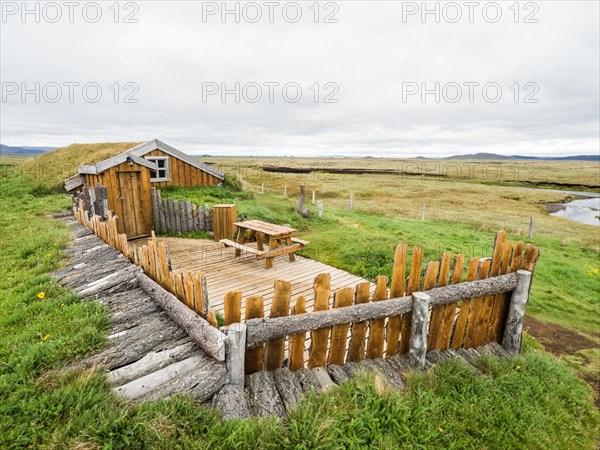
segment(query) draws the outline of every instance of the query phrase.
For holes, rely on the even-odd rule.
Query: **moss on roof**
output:
[[[62,191],[62,184],[63,180],[77,173],[79,164],[91,164],[96,163],[131,149],[142,142],[118,142],[113,143],[79,144],[75,143],[27,160],[21,166],[23,174],[29,179],[53,190]]]

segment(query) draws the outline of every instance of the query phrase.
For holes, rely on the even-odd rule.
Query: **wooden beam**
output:
[[[145,292],[154,298],[165,311],[169,317],[187,333],[193,341],[209,355],[220,361],[225,361],[225,346],[228,339],[221,331],[213,327],[209,323],[187,307],[182,303],[172,294],[167,291],[144,274],[140,273],[137,276],[140,286]]]
[[[307,314],[276,318],[251,319],[247,321],[248,330],[247,335],[247,347],[252,348],[263,342],[288,335],[296,334],[328,328],[338,324],[359,322],[365,320],[373,320],[411,312],[412,308],[412,297],[408,296],[386,300],[349,306],[332,310],[315,311]],[[517,284],[517,273],[511,273],[506,275],[470,282],[466,282],[433,289],[427,292],[431,298],[430,305],[454,303],[460,301],[513,290]],[[313,347],[316,341],[313,337]]]
[[[233,385],[244,387],[245,367],[245,363],[246,325],[241,323],[233,323],[228,329],[227,335],[229,339],[229,342],[227,356],[227,366],[230,377],[230,383]]]
[[[411,317],[412,321],[410,342],[409,355],[409,362],[412,367],[422,371],[425,367],[427,348],[427,324],[429,313],[429,306],[431,298],[426,292],[416,292],[412,294],[413,304],[412,313]]]
[[[517,285],[513,292],[511,297],[509,311],[502,345],[510,354],[515,355],[521,352],[522,336],[523,321],[525,313],[525,308],[528,301],[532,272],[518,269],[517,274],[518,278]]]

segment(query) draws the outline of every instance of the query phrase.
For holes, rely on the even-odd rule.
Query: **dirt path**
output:
[[[524,323],[524,329],[544,346],[545,350],[560,358],[564,355],[572,355],[578,351],[586,349],[597,348],[598,344],[574,331],[559,325],[533,318],[532,316],[526,316]],[[600,377],[596,376],[589,376],[580,373],[580,377],[591,386],[595,394],[595,401],[596,405],[600,410]]]

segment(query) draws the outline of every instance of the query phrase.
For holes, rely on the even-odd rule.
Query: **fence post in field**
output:
[[[530,217],[529,234],[529,238],[533,238],[534,234],[534,218],[535,217],[531,216]]]
[[[320,201],[317,203],[318,213],[318,217],[322,217],[323,213],[323,203],[324,202]]]
[[[261,195],[264,195],[264,183],[261,183]]]
[[[287,185],[285,185],[284,188],[283,198],[287,198]]]
[[[509,311],[507,319],[505,331],[502,343],[504,349],[512,355],[517,355],[521,350],[523,322],[526,305],[528,301],[531,278],[531,272],[524,270],[517,270],[518,278],[517,285],[513,292],[511,297]]]
[[[421,221],[424,221],[425,219],[425,205],[426,207],[425,203],[422,204],[421,215]]]
[[[412,295],[413,302],[412,313],[412,320],[409,355],[409,362],[412,367],[422,371],[425,367],[427,347],[427,322],[429,314],[429,308],[430,296],[423,292],[414,292]]]
[[[312,194],[312,200],[311,204],[314,205],[315,205],[315,192],[313,189]]]
[[[349,211],[352,211],[353,209],[353,194],[351,191],[349,201]]]
[[[242,323],[234,323],[228,328],[227,335],[229,341],[227,357],[227,368],[229,372],[231,384],[237,386],[244,386],[245,364],[244,360],[246,348],[246,325]]]
[[[247,183],[245,179],[243,181],[243,190],[246,191],[247,187]]]

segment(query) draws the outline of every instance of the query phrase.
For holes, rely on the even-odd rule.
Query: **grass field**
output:
[[[251,158],[229,157],[201,157],[202,161],[214,164],[224,173],[236,173],[241,178],[245,178],[252,182],[256,182],[265,175],[263,168],[270,166],[284,167],[292,169],[312,169],[322,173],[301,174],[289,172],[286,176],[289,181],[297,181],[304,176],[307,183],[312,181],[323,182],[331,182],[336,178],[326,173],[338,170],[394,171],[403,175],[393,175],[397,179],[420,179],[457,180],[482,184],[494,184],[551,187],[569,186],[578,187],[582,190],[600,191],[600,181],[598,177],[598,162],[506,159],[502,160],[460,159],[406,159],[384,158],[325,158],[267,157]]]
[[[64,372],[65,364],[103,347],[110,324],[105,310],[92,303],[84,303],[54,283],[47,273],[58,268],[69,237],[65,225],[48,217],[49,212],[67,209],[70,200],[64,195],[51,193],[51,181],[14,178],[5,169],[0,187],[0,234],[3,263],[0,272],[0,448],[306,448],[496,448],[594,448],[600,422],[590,388],[576,377],[567,364],[595,373],[593,350],[567,358],[564,362],[536,349],[535,341],[527,337],[525,354],[509,360],[487,359],[482,362],[485,376],[475,376],[457,361],[446,362],[430,372],[411,375],[406,392],[392,393],[378,380],[367,377],[334,389],[329,395],[305,398],[294,415],[284,420],[256,420],[221,422],[212,412],[184,397],[132,407],[113,396],[101,371]],[[504,217],[492,212],[483,224],[476,206],[461,202],[442,211],[454,212],[464,207],[473,216],[464,222],[431,216],[423,224],[408,213],[388,213],[386,207],[397,203],[402,194],[390,188],[387,199],[380,191],[389,187],[383,182],[356,183],[345,176],[341,183],[353,188],[356,210],[347,212],[343,191],[321,189],[326,206],[324,218],[303,219],[293,212],[294,200],[282,198],[282,186],[287,183],[290,196],[295,195],[290,181],[266,183],[267,195],[241,191],[232,182],[229,189],[171,189],[164,194],[212,203],[235,200],[242,215],[296,225],[311,242],[308,255],[367,277],[389,272],[393,248],[398,241],[423,245],[430,260],[444,250],[461,251],[472,257],[488,254],[496,230],[503,227]],[[597,339],[600,280],[593,269],[598,267],[598,246],[593,227],[574,228],[567,236],[568,222],[560,233],[552,223],[565,219],[546,218],[548,228],[540,227],[534,241],[543,251],[534,284],[529,312],[575,329],[592,339]],[[538,197],[519,202],[524,218]],[[508,227],[511,238],[523,238],[527,228]],[[373,197],[361,197],[362,186],[374,192]],[[412,200],[419,211],[421,198]],[[447,195],[448,188],[440,188],[440,195]],[[248,187],[257,190],[256,182]]]
[[[542,204],[564,200],[565,194],[513,186],[495,186],[473,182],[402,179],[393,175],[352,175],[257,173],[251,177],[247,170],[256,160],[229,159],[226,166],[221,160],[210,161],[222,167],[231,167],[230,176],[247,175],[246,192],[238,182],[233,190],[218,190],[202,188],[169,188],[163,195],[193,200],[199,204],[237,202],[239,214],[272,222],[293,224],[311,244],[305,252],[308,256],[372,279],[379,274],[390,274],[394,247],[399,242],[423,246],[427,259],[438,259],[443,251],[464,254],[468,257],[490,256],[495,233],[504,228],[512,240],[527,240],[541,247],[543,253],[537,270],[529,312],[539,317],[576,329],[597,340],[600,335],[600,276],[599,272],[600,234],[598,227],[581,224],[562,218],[550,216]],[[316,207],[312,206],[313,217],[307,221],[294,212],[300,182],[305,183],[309,193],[315,189],[317,201],[324,202],[323,218],[316,217]],[[528,236],[530,215],[535,219],[535,237],[529,240]],[[426,204],[426,221],[420,221],[422,203]],[[349,193],[353,193],[353,212],[348,211]],[[260,195],[261,184],[265,185],[265,195]],[[598,163],[576,163],[597,167]],[[282,198],[287,185],[288,198]],[[310,207],[310,194],[306,201]]]

